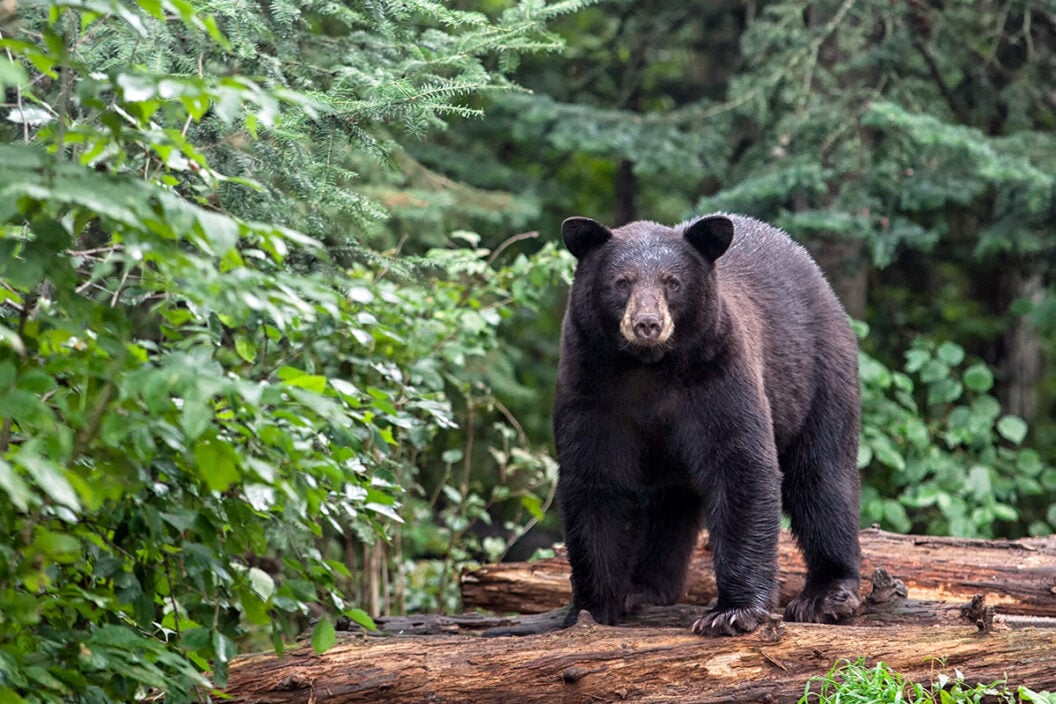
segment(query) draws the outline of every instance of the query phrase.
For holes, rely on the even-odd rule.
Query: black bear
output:
[[[766,620],[775,595],[777,542],[782,507],[789,517],[808,569],[805,589],[784,610],[787,621],[834,622],[859,608],[859,480],[856,465],[860,413],[856,340],[846,315],[814,260],[781,230],[749,217],[716,213],[672,228],[650,222],[636,222],[612,230],[586,217],[565,220],[561,235],[578,262],[564,320],[553,420],[560,469],[558,492],[572,577],[573,599],[566,626],[585,608],[598,623],[613,624],[620,615],[646,603],[673,604],[682,594],[690,555],[701,527],[708,527],[718,594],[716,605],[692,625],[695,632],[713,636],[751,631]]]

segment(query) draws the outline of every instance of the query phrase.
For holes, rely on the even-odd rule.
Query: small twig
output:
[[[918,37],[913,40],[914,45],[925,60],[930,76],[939,89],[952,113],[965,122],[962,111],[957,99],[943,78],[941,72],[926,45]]]
[[[527,436],[523,427],[509,409],[497,399],[493,399],[492,401],[496,407],[513,427],[514,427],[518,434],[519,441],[523,444],[527,443]]]
[[[516,535],[509,538],[506,543],[502,554],[498,561],[503,561],[512,547],[531,530],[534,526],[538,524],[540,519],[534,516],[527,522],[521,531]],[[551,481],[549,490],[547,496],[540,509],[541,514],[545,517],[556,497],[557,481]]]
[[[467,417],[465,425],[466,437],[463,461],[463,475],[460,487],[460,497],[457,509],[460,512],[464,510],[469,493],[469,482],[472,463],[472,453],[474,442],[474,405],[472,391],[472,386],[466,391]],[[440,578],[437,599],[438,612],[446,613],[445,594],[448,583],[448,578],[451,567],[451,554],[456,543],[476,521],[467,522],[464,530],[458,531],[452,529],[444,556],[443,569]]]
[[[404,234],[398,242],[394,250],[392,259],[395,260],[399,255],[409,238],[408,234]],[[379,272],[375,278],[375,282],[379,282],[387,276],[391,269],[392,268],[387,266]]]
[[[204,78],[204,53],[200,52],[198,59],[198,72],[199,78]],[[186,137],[187,133],[192,122],[192,117],[189,113],[181,132],[182,137]]]
[[[175,595],[177,591],[171,575],[170,562],[170,557],[166,554],[163,561],[169,588],[170,596],[173,612],[174,629],[176,633],[178,643],[182,638],[180,624],[180,616],[178,606]]]
[[[108,381],[100,391],[97,400],[88,417],[87,422],[77,436],[71,458],[71,462],[83,453],[100,428],[103,416],[113,395],[115,387],[112,381]]]
[[[491,254],[488,258],[486,262],[489,267],[491,266],[503,251],[516,242],[531,239],[539,238],[539,231],[530,231],[511,236],[500,244]]]
[[[123,250],[123,245],[117,244],[82,250],[68,250],[68,254],[75,257],[106,253],[111,253]]]
[[[110,307],[116,307],[120,294],[128,278],[132,268],[126,263],[121,280],[118,285],[111,299]]]

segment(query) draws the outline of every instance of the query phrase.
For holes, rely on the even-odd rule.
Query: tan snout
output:
[[[621,333],[628,343],[640,346],[655,346],[664,344],[674,332],[674,326],[665,298],[659,291],[647,290],[633,294],[628,301],[620,326]]]

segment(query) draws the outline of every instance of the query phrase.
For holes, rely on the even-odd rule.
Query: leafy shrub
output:
[[[15,99],[0,133],[0,490],[0,695],[4,701],[134,701],[163,694],[168,702],[200,700],[214,683],[222,687],[236,650],[269,638],[276,649],[315,618],[312,644],[321,650],[333,643],[335,615],[372,625],[350,593],[355,579],[341,544],[385,540],[399,521],[403,494],[460,419],[459,394],[485,406],[493,399],[483,367],[511,306],[530,307],[569,262],[553,250],[502,265],[484,250],[438,250],[412,261],[369,252],[343,229],[381,213],[360,198],[354,213],[332,199],[312,200],[293,168],[281,173],[261,168],[253,144],[296,146],[309,180],[325,172],[333,152],[314,149],[312,124],[349,125],[342,138],[362,149],[378,146],[389,129],[420,131],[439,124],[459,96],[507,82],[483,66],[484,56],[557,46],[540,23],[577,5],[509,7],[500,21],[418,2],[360,11],[333,3],[271,4],[217,3],[218,21],[184,0],[75,0],[25,8],[23,35],[0,37],[0,82]],[[284,31],[302,31],[306,45],[321,26],[359,52],[368,35],[376,72],[347,79],[328,95],[293,91],[278,66],[297,65],[296,57],[261,52]],[[540,509],[536,472],[549,470],[519,436],[505,448],[510,479],[493,498]],[[436,487],[469,516],[476,488],[442,479]],[[411,40],[427,33],[434,51],[425,57]],[[260,81],[232,70],[249,66],[261,72]],[[216,163],[238,166],[237,179],[218,170]],[[313,238],[285,225],[311,223]]]
[[[1056,468],[1048,466],[1034,449],[1022,447],[1029,428],[1019,417],[1002,413],[1000,404],[991,394],[995,376],[984,363],[969,363],[962,347],[952,342],[935,343],[921,338],[907,351],[903,371],[892,370],[864,352],[859,354],[862,389],[862,438],[859,461],[863,474],[862,509],[864,523],[876,522],[895,531],[980,537],[1021,533],[1049,534],[1056,523],[1056,504],[1049,505],[1047,522],[1037,519],[1025,524],[1025,501],[1056,490]],[[859,335],[865,336],[866,327],[859,325]]]

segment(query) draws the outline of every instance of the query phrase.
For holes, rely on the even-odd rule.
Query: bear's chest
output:
[[[657,442],[664,440],[679,421],[682,409],[686,406],[685,387],[669,377],[648,368],[628,372],[619,385],[613,388],[613,404],[623,417],[626,430]]]

